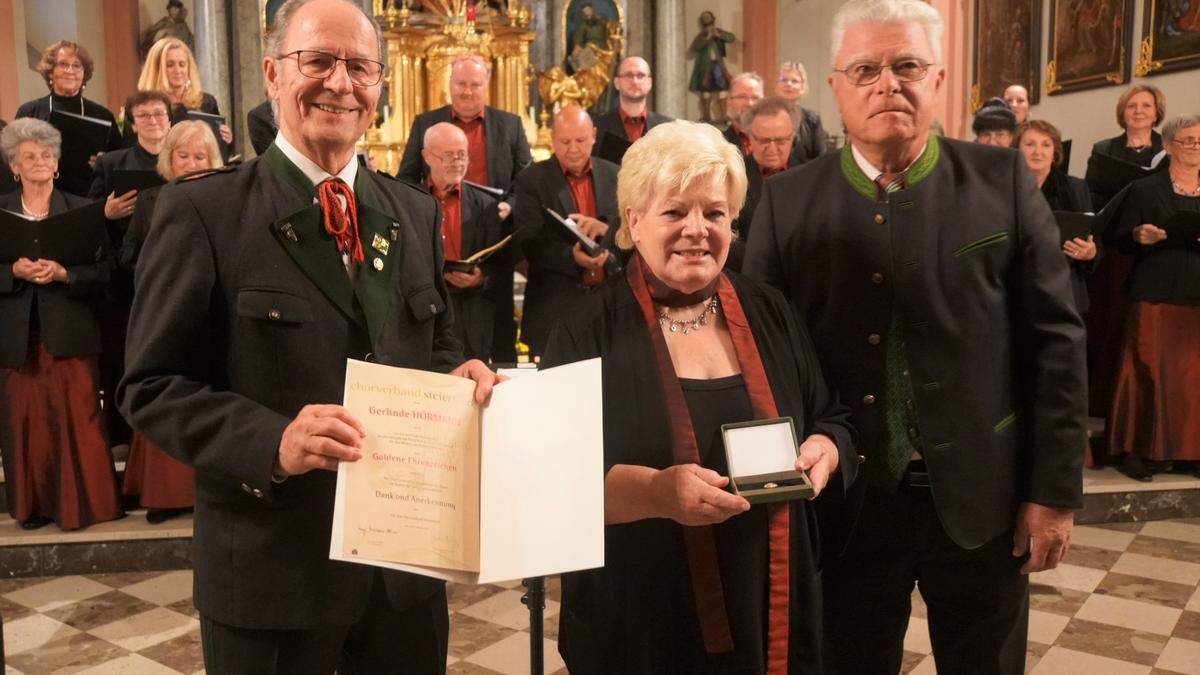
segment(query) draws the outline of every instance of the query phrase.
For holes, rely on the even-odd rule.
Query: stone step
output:
[[[190,513],[154,526],[146,522],[144,510],[134,510],[120,520],[99,524],[76,532],[63,532],[52,524],[34,531],[24,531],[6,513],[0,521],[0,578],[69,574],[107,573],[181,569],[190,567],[190,550],[193,520]],[[1185,475],[1161,474],[1149,483],[1133,481],[1110,467],[1084,470],[1084,508],[1078,512],[1076,521],[1081,524],[1156,520],[1185,517],[1200,517],[1200,479]]]

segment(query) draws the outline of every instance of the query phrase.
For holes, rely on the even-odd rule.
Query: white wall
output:
[[[797,61],[803,64],[809,77],[809,92],[802,101],[802,105],[819,113],[826,131],[831,135],[841,135],[841,117],[826,79],[833,66],[829,58],[830,46],[830,28],[834,15],[845,0],[779,0],[778,53],[780,62]],[[778,72],[761,73],[767,83],[767,94],[771,94]]]
[[[104,51],[105,52],[102,4],[95,0],[14,0],[16,30],[19,98],[22,102],[45,96],[47,91],[44,79],[35,71],[29,68],[26,44],[39,53],[48,45],[63,39],[78,42],[87,49],[95,63],[94,75],[87,85],[85,96],[105,105],[107,98]]]
[[[1064,138],[1073,139],[1073,146],[1070,173],[1080,177],[1085,173],[1087,157],[1094,142],[1117,135],[1120,131],[1115,119],[1115,105],[1120,94],[1132,83],[1142,83],[1159,87],[1166,95],[1168,116],[1189,113],[1200,113],[1200,69],[1132,79],[1131,83],[1048,97],[1045,91],[1045,62],[1048,54],[1049,34],[1049,3],[1045,3],[1043,18],[1042,65],[1043,90],[1040,103],[1032,108],[1031,115],[1036,118],[1042,118],[1058,126]],[[1137,2],[1132,26],[1136,27],[1130,44],[1125,46],[1132,53],[1135,64],[1144,12],[1150,3]]]
[[[728,0],[685,0],[684,9],[685,17],[684,34],[688,46],[699,32],[699,15],[705,11],[710,11],[716,16],[716,23],[719,28],[732,32],[738,40],[726,45],[726,57],[725,64],[731,75],[736,75],[742,72],[742,44],[747,38],[743,22],[742,3]],[[700,118],[699,96],[687,91],[686,114],[687,119],[696,120]],[[685,75],[689,81],[695,63],[694,59],[688,59]]]

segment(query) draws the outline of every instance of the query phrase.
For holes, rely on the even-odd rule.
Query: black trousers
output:
[[[399,611],[391,608],[381,576],[377,573],[366,610],[355,625],[302,630],[247,629],[225,625],[203,616],[201,620],[202,648],[208,675],[329,675],[336,670],[339,675],[371,675],[380,674],[445,675],[448,641],[448,612],[444,587],[429,598]]]
[[[863,509],[844,556],[827,564],[823,571],[826,656],[826,672],[844,675],[890,675],[900,672],[903,654],[903,640],[909,620],[912,590],[915,581],[927,606],[929,629],[938,673],[977,675],[1024,673],[1029,608],[1028,578],[1018,572],[1025,559],[1012,556],[1012,532],[1007,533],[972,551],[961,548],[950,539],[940,524],[929,488],[904,485],[893,495],[867,488]]]

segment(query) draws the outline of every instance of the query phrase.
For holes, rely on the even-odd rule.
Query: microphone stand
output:
[[[544,675],[544,635],[543,619],[545,604],[545,594],[544,577],[533,577],[523,580],[522,584],[527,590],[520,600],[527,606],[529,611],[531,675]]]

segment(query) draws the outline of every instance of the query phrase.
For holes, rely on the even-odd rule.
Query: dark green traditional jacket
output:
[[[1056,507],[1079,507],[1086,398],[1083,324],[1073,304],[1067,263],[1059,247],[1057,226],[1034,181],[1017,152],[931,137],[925,151],[908,172],[906,188],[884,197],[854,161],[850,148],[818,158],[766,182],[747,249],[743,272],[782,289],[809,327],[826,373],[849,406],[868,465],[883,461],[890,440],[887,413],[912,396],[913,446],[928,464],[937,511],[948,534],[963,547],[974,548],[1012,528],[1019,502],[1029,501]],[[899,327],[909,388],[889,387],[887,368],[894,327]],[[842,513],[853,517],[856,503]]]
[[[363,359],[401,367],[447,372],[462,361],[441,273],[442,253],[438,207],[432,196],[406,184],[360,168],[354,186],[365,259],[352,282],[331,237],[324,229],[313,185],[275,146],[259,158],[203,177],[162,187],[138,266],[127,350],[126,373],[118,392],[121,409],[134,428],[170,454],[196,469],[195,602],[201,613],[234,627],[296,629],[351,624],[365,607],[376,569],[328,560],[336,473],[318,470],[274,484],[271,475],[284,429],[305,405],[342,403],[346,358]],[[434,581],[385,571],[386,587],[395,607],[404,607],[436,591]]]

